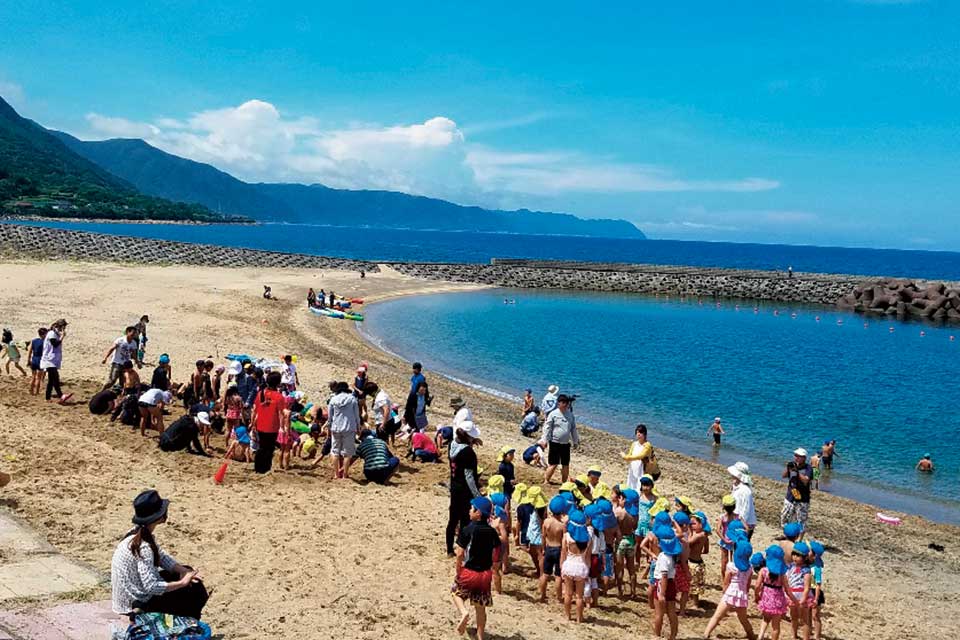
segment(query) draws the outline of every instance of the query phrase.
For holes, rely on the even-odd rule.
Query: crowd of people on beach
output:
[[[477,450],[484,442],[472,409],[462,397],[454,397],[433,432],[429,430],[434,401],[421,364],[414,362],[403,406],[371,379],[368,363],[359,363],[353,381],[329,380],[326,398],[311,402],[302,385],[295,354],[272,359],[232,353],[222,364],[209,357],[197,359],[189,371],[175,376],[170,355],[158,354],[149,379],[145,376],[148,316],[143,316],[109,343],[101,362],[109,366],[101,389],[88,402],[89,411],[157,439],[159,450],[213,457],[215,438],[221,438],[224,460],[214,479],[222,480],[228,465],[250,463],[257,474],[289,469],[295,461],[315,469],[329,456],[332,480],[349,479],[354,461],[362,459],[365,480],[384,485],[399,471],[402,455],[413,464],[448,463],[449,513],[445,534],[446,552],[454,559],[452,596],[459,616],[457,630],[464,633],[474,610],[477,638],[483,638],[493,593],[502,593],[504,580],[532,577],[540,603],[559,602],[567,618],[580,623],[612,597],[644,600],[650,606],[653,633],[676,638],[679,621],[709,612],[703,605],[708,587],[706,565],[714,536],[719,558],[721,598],[703,631],[708,638],[725,615],[736,614],[748,638],[757,638],[747,614],[754,605],[762,618],[759,637],[779,638],[781,621],[789,619],[795,637],[821,637],[824,544],[806,539],[811,491],[816,485],[816,468],[832,466],[836,443],[828,441],[811,462],[804,449],[796,449],[782,472],[788,486],[781,514],[782,540],[755,554],[752,544],[757,520],[750,467],[741,461],[729,467],[730,489],[718,505],[696,508],[689,496],[663,496],[656,486],[663,473],[645,424],[636,425],[634,440],[622,458],[628,467],[624,480],[609,484],[600,466],[590,466],[581,474],[572,473],[572,454],[582,444],[574,409],[577,397],[551,384],[539,402],[526,390],[519,433],[527,439],[520,458],[532,470],[519,473],[514,464],[518,448],[506,445],[496,452],[496,472],[486,477]],[[133,527],[116,548],[112,568],[114,609],[119,613],[160,613],[198,620],[208,597],[200,572],[176,561],[159,547],[153,532],[165,520],[169,503],[150,489],[135,499]],[[47,400],[68,404],[72,395],[62,393],[59,374],[68,323],[63,318],[42,329],[26,346],[32,375],[29,393],[38,395],[45,384]],[[718,417],[708,430],[718,446],[724,430]],[[7,357],[16,363],[13,337],[4,335]],[[165,422],[179,404],[183,413],[169,424]],[[309,302],[317,306],[328,295],[323,290]],[[523,482],[520,476],[536,477],[538,482]]]

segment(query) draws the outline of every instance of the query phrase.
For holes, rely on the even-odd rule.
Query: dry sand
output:
[[[408,365],[375,349],[358,335],[351,323],[314,317],[303,309],[307,286],[370,299],[469,287],[412,280],[389,270],[360,279],[353,273],[8,261],[0,265],[4,288],[0,317],[21,342],[32,337],[37,326],[63,316],[70,321],[62,372],[66,387],[81,403],[64,408],[27,395],[27,383],[4,376],[0,382],[0,466],[15,477],[2,492],[2,504],[30,522],[59,549],[108,573],[113,547],[129,525],[131,499],[143,488],[154,487],[172,500],[170,522],[158,531],[160,542],[178,558],[201,568],[214,592],[204,616],[224,638],[453,638],[454,612],[448,596],[453,569],[442,548],[447,502],[445,465],[406,465],[389,487],[330,481],[328,460],[315,472],[303,464],[259,478],[245,465],[233,464],[222,487],[210,480],[220,461],[158,451],[155,441],[88,413],[85,402],[107,373],[100,360],[122,328],[146,312],[151,318],[148,362],[164,351],[171,354],[176,379],[183,379],[196,358],[238,352],[271,356],[290,351],[300,355],[300,375],[308,394],[318,399],[328,378],[349,379],[358,361],[369,361],[371,377],[401,402],[408,385]],[[816,493],[811,514],[812,534],[828,543],[825,630],[826,638],[933,638],[958,627],[960,615],[960,547],[956,528],[909,517],[900,528],[874,523],[875,508]],[[559,606],[535,604],[529,559],[513,553],[521,574],[509,574],[490,614],[489,638],[649,638],[651,616],[644,604],[608,597],[581,627],[565,621]],[[444,408],[455,393],[467,397],[484,432],[481,465],[490,468],[500,444],[524,445],[517,428],[518,408],[427,373],[436,401],[430,415],[433,426],[450,417]],[[685,493],[714,518],[730,480],[720,466],[667,451],[659,452],[665,474],[658,488],[666,495]],[[574,456],[574,471],[598,462],[611,483],[626,474],[618,455],[627,445],[622,438],[586,429],[583,450]],[[774,537],[783,485],[757,478],[759,525],[754,547],[764,548]],[[708,557],[707,610],[681,620],[680,638],[701,637],[709,612],[718,598],[718,554],[715,548]],[[720,638],[743,636],[730,620],[720,627]],[[263,301],[261,283],[271,284],[279,302]],[[110,597],[106,587],[81,597]],[[931,542],[946,546],[944,553],[927,548]],[[523,480],[536,478],[520,463]],[[222,454],[223,437],[215,437],[215,447]]]

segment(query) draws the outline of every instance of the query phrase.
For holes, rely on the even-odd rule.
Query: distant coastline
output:
[[[0,215],[0,222],[18,221],[33,222],[62,222],[89,223],[94,224],[103,223],[147,225],[176,225],[207,226],[219,224],[225,224],[247,226],[255,226],[262,223],[248,219],[198,220],[131,219],[116,219],[69,217],[62,217],[19,215]]]

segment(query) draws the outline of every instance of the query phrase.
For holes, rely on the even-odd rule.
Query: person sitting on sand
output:
[[[365,429],[360,432],[360,443],[356,449],[356,456],[363,459],[363,473],[367,480],[379,484],[385,484],[389,479],[399,469],[399,459],[391,453],[387,446],[386,442],[375,437],[373,431]]]
[[[411,446],[411,456],[414,461],[431,462],[439,462],[439,451],[434,441],[423,431],[417,431],[412,436],[410,440]]]
[[[163,412],[164,407],[172,402],[174,396],[168,391],[162,391],[158,389],[149,389],[138,397],[138,404],[141,414],[141,435],[146,437],[148,429],[156,429],[161,435],[164,431]]]
[[[934,464],[930,453],[925,453],[921,459],[918,462],[915,468],[919,471],[926,473],[930,473],[934,472]]]
[[[263,298],[269,300],[273,300],[272,290],[270,286],[266,285],[263,285],[264,290],[263,293]]]
[[[187,453],[211,457],[204,449],[200,441],[200,433],[211,425],[209,414],[202,412],[195,416],[185,415],[175,421],[161,433],[159,440],[159,447],[162,452],[174,452],[186,450]]]
[[[540,411],[538,407],[533,407],[530,411],[526,413],[520,424],[520,428],[522,435],[529,437],[536,433],[539,429],[539,421]]]
[[[227,460],[231,460],[245,462],[253,462],[253,455],[251,449],[251,439],[248,431],[246,427],[242,425],[238,425],[233,430],[233,440],[228,447],[224,457]]]
[[[475,611],[477,628],[476,636],[478,640],[483,640],[486,624],[486,607],[492,604],[491,588],[493,572],[494,552],[501,547],[500,535],[488,522],[493,512],[493,503],[487,497],[477,497],[471,500],[468,517],[470,523],[462,528],[457,539],[455,576],[452,597],[460,617],[456,632],[463,635],[466,631],[470,616],[466,603],[472,603]]]
[[[114,613],[128,615],[135,611],[154,612],[200,619],[208,597],[200,572],[179,563],[159,546],[154,536],[156,527],[166,522],[169,503],[154,490],[147,490],[139,494],[133,502],[135,514],[132,521],[135,526],[116,547],[111,564],[112,606]]]

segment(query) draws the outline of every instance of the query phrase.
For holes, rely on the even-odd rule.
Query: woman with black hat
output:
[[[166,522],[169,500],[162,499],[155,489],[140,492],[134,501],[135,514],[132,521],[136,527],[126,534],[117,547],[112,559],[111,574],[113,610],[119,614],[129,614],[136,610],[144,612],[156,612],[199,619],[209,596],[198,571],[180,564],[159,547],[154,537],[154,530],[158,525]]]

